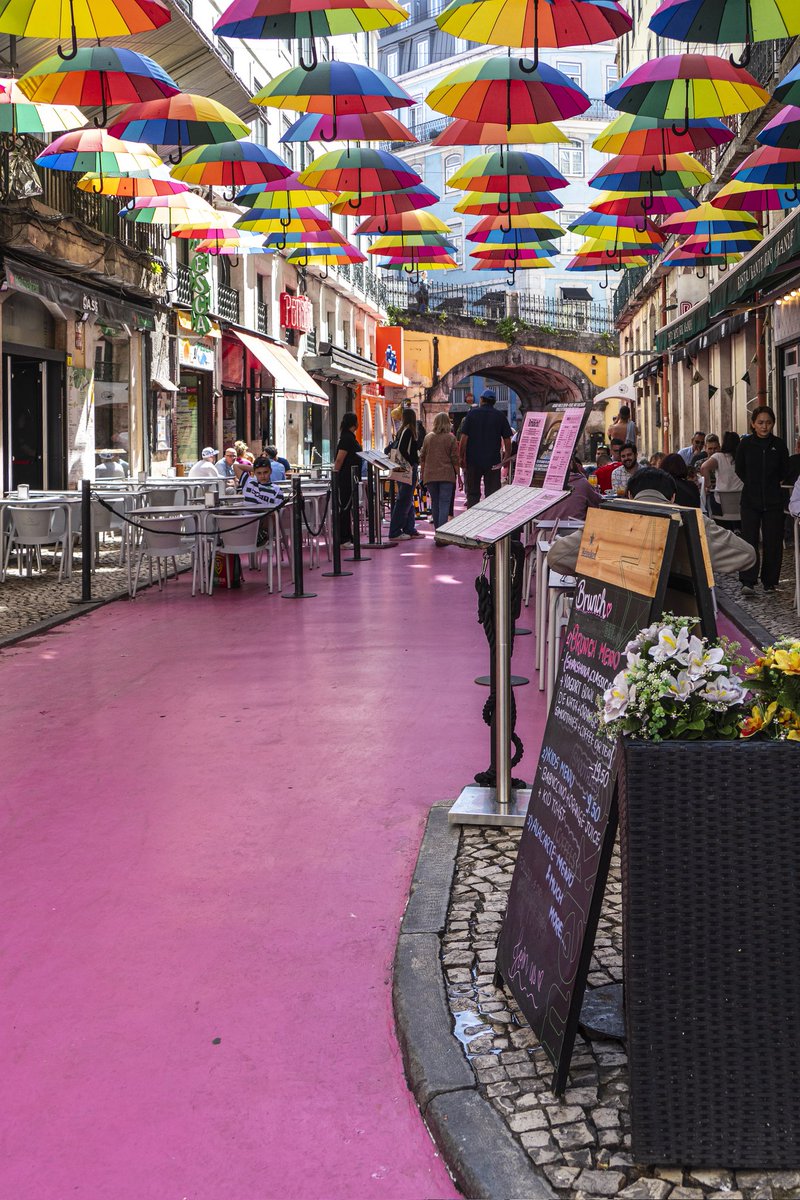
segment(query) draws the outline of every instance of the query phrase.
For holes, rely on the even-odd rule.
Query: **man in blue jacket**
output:
[[[512,431],[506,415],[495,409],[496,395],[493,389],[487,389],[482,393],[479,407],[471,409],[464,418],[459,429],[459,445],[461,465],[464,476],[467,507],[473,507],[481,498],[481,482],[483,482],[484,496],[489,496],[501,487],[501,461],[509,457],[511,450]]]

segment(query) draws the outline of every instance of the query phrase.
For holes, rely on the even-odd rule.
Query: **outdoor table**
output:
[[[6,520],[6,509],[10,507],[27,508],[63,508],[66,516],[68,550],[65,577],[72,578],[74,525],[72,517],[73,509],[81,503],[80,493],[57,493],[47,494],[41,493],[23,500],[10,495],[0,500],[0,566],[4,565],[7,545]]]

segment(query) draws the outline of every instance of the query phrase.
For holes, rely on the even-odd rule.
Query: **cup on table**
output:
[[[29,494],[30,490],[28,484],[19,484],[17,487],[17,498],[21,500],[25,500],[29,499]]]

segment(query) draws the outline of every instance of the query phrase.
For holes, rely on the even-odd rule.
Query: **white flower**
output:
[[[687,657],[687,665],[692,678],[697,678],[710,672],[721,664],[724,657],[724,651],[721,647],[707,648],[702,639],[692,636],[688,644]]]
[[[613,721],[625,715],[629,706],[635,701],[636,693],[635,686],[631,687],[628,683],[625,672],[620,672],[615,678],[609,688],[605,690],[603,698],[604,702],[603,713],[603,718],[606,723]]]
[[[693,683],[689,676],[688,672],[684,670],[680,672],[675,676],[666,674],[663,678],[664,690],[663,695],[667,695],[679,700],[685,700],[691,695],[694,690]]]
[[[745,700],[747,693],[746,689],[735,679],[721,675],[707,682],[699,695],[712,704],[722,704],[729,706],[741,703]]]
[[[640,653],[627,650],[627,670],[632,671],[641,665],[643,660]]]
[[[662,626],[658,631],[656,644],[648,651],[654,662],[661,663],[671,658],[685,664],[688,654],[688,647],[689,637],[688,630],[684,627],[680,628],[676,633],[674,629],[668,626]]]

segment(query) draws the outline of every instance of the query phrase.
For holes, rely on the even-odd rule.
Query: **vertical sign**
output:
[[[556,684],[498,946],[498,968],[555,1067],[554,1091],[562,1093],[566,1082],[616,828],[614,799],[616,746],[597,726],[597,702],[624,662],[625,645],[661,608],[678,527],[668,511],[658,516],[621,513],[601,509],[588,511],[577,563],[577,586]]]
[[[564,410],[562,420],[557,433],[543,485],[546,489],[562,489],[567,480],[578,437],[584,421],[585,411],[583,405]]]
[[[528,487],[532,484],[535,467],[547,419],[547,415],[543,412],[526,412],[522,430],[520,434],[515,461],[513,480],[515,484]]]
[[[403,337],[404,331],[402,326],[379,326],[376,330],[376,359],[378,371],[378,382],[386,386],[403,386],[404,381],[403,364]]]

